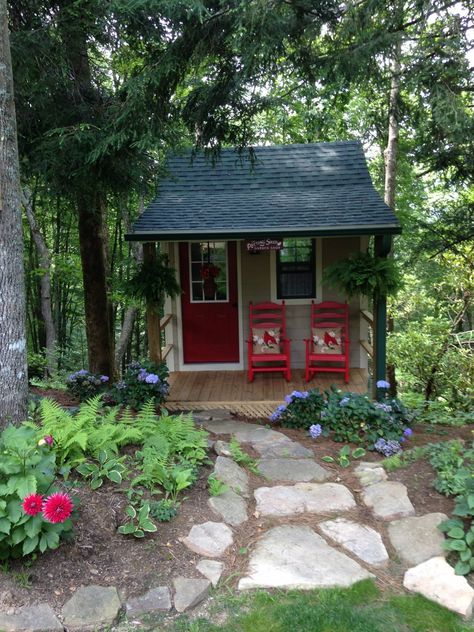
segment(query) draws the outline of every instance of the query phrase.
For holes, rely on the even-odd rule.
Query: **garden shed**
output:
[[[393,236],[401,230],[393,211],[386,205],[374,187],[369,174],[362,146],[357,140],[336,142],[265,146],[242,150],[223,149],[217,158],[191,152],[170,156],[165,177],[160,181],[157,196],[134,224],[126,239],[159,244],[160,250],[168,254],[182,289],[182,295],[166,301],[164,317],[156,320],[156,330],[166,330],[166,340],[161,352],[169,367],[175,390],[181,389],[183,397],[192,372],[201,387],[200,394],[207,391],[199,372],[206,372],[214,385],[221,372],[236,372],[228,378],[239,397],[246,388],[249,399],[279,399],[279,393],[264,391],[270,381],[281,380],[283,392],[289,388],[279,376],[259,376],[260,394],[250,392],[242,373],[248,364],[245,341],[249,336],[249,303],[286,301],[287,337],[292,340],[291,363],[294,369],[303,369],[305,363],[304,340],[309,335],[310,303],[331,300],[345,302],[345,298],[323,283],[323,272],[328,265],[359,252],[365,252],[372,237],[377,255],[385,257],[390,253]],[[385,379],[385,300],[379,300],[373,309],[364,297],[355,297],[349,301],[351,389],[367,389],[368,355],[374,354],[376,379]],[[236,378],[242,381],[242,389],[235,388]],[[368,330],[373,324],[375,335]]]

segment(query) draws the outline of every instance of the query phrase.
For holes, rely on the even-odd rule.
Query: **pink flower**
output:
[[[54,441],[54,439],[52,435],[46,435],[44,438],[45,443],[49,445],[49,446],[53,445]]]
[[[38,514],[42,511],[43,499],[42,495],[38,494],[30,494],[24,498],[22,505],[23,511],[30,516],[34,516]]]
[[[69,495],[57,492],[50,495],[44,502],[42,508],[44,519],[51,523],[60,523],[66,521],[71,515],[73,508],[73,502]]]

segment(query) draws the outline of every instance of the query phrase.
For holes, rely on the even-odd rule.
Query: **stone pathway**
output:
[[[378,463],[358,462],[354,470],[361,488],[352,491],[342,483],[330,481],[334,474],[315,461],[313,452],[277,431],[235,420],[226,411],[210,411],[195,416],[196,421],[218,437],[211,444],[218,455],[213,475],[228,486],[228,491],[208,499],[209,511],[216,518],[194,526],[180,538],[182,545],[202,558],[196,562],[196,577],[174,577],[172,586],[151,586],[144,595],[122,600],[116,587],[87,586],[79,588],[58,614],[46,603],[20,608],[12,614],[0,614],[0,630],[6,632],[51,632],[99,630],[114,624],[123,611],[134,623],[142,617],[172,611],[183,612],[198,605],[219,582],[225,570],[232,572],[221,559],[234,547],[235,529],[247,522],[251,515],[259,521],[258,532],[248,534],[249,550],[247,569],[237,585],[240,590],[271,587],[288,588],[346,587],[365,578],[376,578],[378,573],[387,573],[392,563],[398,574],[401,563],[404,570],[403,585],[407,590],[421,594],[466,617],[471,616],[474,603],[474,590],[464,577],[455,576],[453,568],[444,560],[443,536],[436,526],[447,517],[439,513],[417,516],[403,484],[388,480],[387,473]],[[232,460],[228,444],[222,440],[222,435],[233,436],[241,443],[248,443],[261,457],[258,464],[261,475],[261,485],[253,490],[247,472]],[[353,517],[368,511],[372,514],[372,527]],[[305,515],[311,519],[311,526],[305,523]]]

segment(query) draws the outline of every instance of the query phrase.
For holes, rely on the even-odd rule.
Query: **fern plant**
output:
[[[349,298],[360,295],[372,298],[395,294],[401,288],[401,274],[394,260],[375,256],[369,253],[357,253],[347,258],[340,260],[325,269],[323,279],[327,284],[340,290]]]

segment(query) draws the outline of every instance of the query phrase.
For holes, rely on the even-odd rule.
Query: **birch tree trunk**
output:
[[[386,149],[384,153],[385,172],[384,191],[384,201],[391,209],[395,211],[397,163],[399,136],[399,105],[400,83],[400,62],[401,44],[397,44],[393,59],[389,103],[388,139]],[[397,396],[397,389],[395,367],[390,362],[387,366],[387,378],[390,385],[390,394],[393,398]],[[394,331],[394,324],[393,317],[389,316],[387,323],[387,332],[390,333]]]
[[[19,168],[15,110],[6,0],[0,0],[0,429],[10,421],[19,422],[26,419],[28,390],[25,317],[26,311],[23,258],[23,240],[20,201],[20,191]]]
[[[51,265],[51,260],[48,248],[39,228],[35,216],[30,191],[23,191],[22,197],[22,201],[35,245],[37,249],[39,257],[39,262],[42,272],[40,279],[40,297],[41,313],[45,329],[45,345],[47,365],[47,372],[50,377],[56,372],[57,366],[57,362],[55,350],[56,344],[56,330],[53,318],[51,295],[51,277],[50,273]]]

